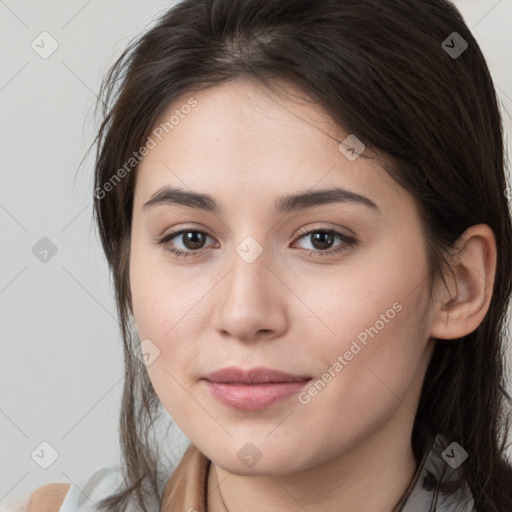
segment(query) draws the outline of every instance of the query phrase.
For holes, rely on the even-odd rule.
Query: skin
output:
[[[161,403],[190,440],[212,461],[208,478],[208,511],[286,511],[389,512],[404,494],[416,470],[410,439],[421,388],[436,339],[453,339],[473,331],[481,322],[489,306],[496,256],[493,232],[485,225],[472,226],[460,239],[460,251],[453,259],[454,279],[448,279],[448,289],[437,282],[433,304],[429,303],[424,234],[413,198],[390,178],[375,158],[346,159],[337,146],[347,136],[318,105],[296,99],[299,92],[283,84],[283,90],[295,94],[293,100],[278,96],[247,78],[241,78],[192,94],[198,105],[151,149],[137,169],[131,239],[130,274],[133,313],[141,341],[149,338],[161,353],[146,369]],[[215,400],[200,377],[231,364],[245,368],[264,366],[319,379],[365,328],[372,326],[397,302],[403,307],[306,405],[293,396],[259,411],[238,411]],[[357,203],[329,203],[286,215],[273,210],[277,196],[337,185],[375,201],[381,213]],[[173,203],[142,207],[164,184],[209,194],[225,208],[221,215]],[[304,232],[330,228],[357,239],[356,245],[330,255],[307,255],[308,251],[326,252]],[[166,246],[196,252],[183,259],[172,254],[157,240],[182,228],[206,232],[203,245],[192,246],[179,234]],[[250,235],[264,251],[250,264],[237,253],[236,247]],[[236,455],[248,441],[257,447],[262,459],[247,468]],[[175,101],[163,112],[158,124],[187,102],[190,94]],[[346,243],[335,236],[330,248]]]

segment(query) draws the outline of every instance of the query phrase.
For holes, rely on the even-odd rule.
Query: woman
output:
[[[512,511],[512,468],[505,453],[509,424],[504,362],[506,309],[512,293],[512,230],[504,169],[501,119],[494,86],[482,53],[458,11],[448,1],[296,0],[184,0],[164,14],[156,25],[131,44],[108,74],[102,87],[104,119],[98,134],[94,200],[100,236],[113,275],[124,340],[126,375],[121,415],[122,481],[107,471],[92,476],[80,506],[78,488],[57,487],[54,501],[39,492],[40,506],[54,511],[93,510],[284,511]],[[177,467],[166,473],[159,456],[166,447],[153,444],[149,434],[166,412],[192,442]]]

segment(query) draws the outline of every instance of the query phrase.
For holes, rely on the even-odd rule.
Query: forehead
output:
[[[293,87],[282,83],[277,84],[279,95],[251,80],[243,78],[219,84],[204,90],[186,94],[176,99],[162,112],[154,126],[152,135],[155,145],[142,160],[137,170],[136,201],[140,205],[165,184],[218,196],[230,197],[239,204],[243,197],[261,202],[274,201],[276,197],[295,191],[336,186],[365,196],[378,198],[379,203],[397,202],[398,196],[407,199],[404,190],[389,177],[372,153],[367,149],[354,161],[349,160],[339,149],[340,143],[349,135],[336,125],[323,108],[314,103]]]

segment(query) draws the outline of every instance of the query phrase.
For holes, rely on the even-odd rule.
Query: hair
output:
[[[413,196],[419,212],[426,244],[431,298],[434,279],[443,278],[450,269],[448,257],[460,235],[470,226],[483,222],[493,229],[498,249],[495,282],[488,312],[476,330],[458,340],[438,340],[426,373],[410,441],[418,463],[431,433],[439,433],[463,446],[470,456],[461,467],[461,483],[468,484],[479,512],[512,510],[512,467],[507,457],[511,397],[507,394],[506,365],[507,314],[512,292],[512,226],[505,171],[503,129],[496,91],[484,56],[457,8],[445,0],[183,0],[162,14],[143,34],[132,40],[104,77],[98,99],[103,117],[96,138],[94,215],[113,280],[124,348],[125,376],[120,418],[120,435],[124,486],[100,502],[101,510],[122,511],[133,493],[145,512],[148,496],[159,494],[159,449],[148,437],[162,410],[145,368],[133,353],[137,336],[133,328],[129,275],[130,237],[136,170],[131,158],[144,144],[161,113],[178,98],[239,77],[248,77],[272,89],[280,80],[297,88],[314,103],[326,109],[338,126],[358,138],[381,158],[387,173]],[[467,49],[458,56],[450,55],[441,44],[455,31],[467,42]]]

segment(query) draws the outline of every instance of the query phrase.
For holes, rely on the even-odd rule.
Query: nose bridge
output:
[[[270,252],[264,250],[263,246],[252,237],[246,237],[235,249],[234,253],[230,259],[232,269],[228,278],[226,294],[226,298],[233,300],[241,307],[245,307],[244,304],[256,306],[258,301],[264,299],[270,292],[269,286],[271,286],[268,278],[271,273],[268,267],[272,264],[269,260]]]
[[[269,267],[273,266],[271,261],[271,250],[266,250],[254,237],[246,237],[235,249],[229,259],[230,270],[219,290],[217,299],[215,318],[216,328],[241,339],[249,339],[259,331],[280,331],[284,324],[285,318],[283,306],[280,302],[282,295],[277,288],[283,285],[275,277]]]

